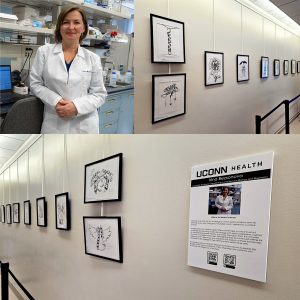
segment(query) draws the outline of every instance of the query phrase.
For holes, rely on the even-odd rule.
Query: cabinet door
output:
[[[118,124],[118,129],[117,133],[122,134],[131,134],[133,133],[134,125],[134,90],[130,90],[122,93],[122,97]]]

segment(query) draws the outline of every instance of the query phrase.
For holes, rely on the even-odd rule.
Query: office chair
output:
[[[25,98],[15,102],[7,114],[1,125],[0,129],[0,133],[5,134],[29,134],[40,133],[43,120],[44,105],[41,100],[32,96],[27,97],[29,98]]]

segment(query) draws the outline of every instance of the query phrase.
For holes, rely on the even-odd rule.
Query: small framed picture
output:
[[[27,225],[31,225],[31,205],[30,200],[26,200],[28,201],[24,201],[24,224]]]
[[[279,59],[275,59],[274,62],[274,76],[280,76],[280,61]]]
[[[152,78],[152,124],[176,117],[186,114],[186,74],[167,74],[165,75],[153,75]]]
[[[107,201],[121,201],[122,177],[122,160],[124,154],[120,153],[115,155],[99,160],[89,164],[85,165],[85,176],[84,199],[84,203],[100,202]]]
[[[55,195],[55,201],[56,221],[56,228],[60,230],[70,230],[70,207],[68,193],[63,193],[61,194]]]
[[[121,263],[123,262],[122,243],[121,224],[121,217],[83,217],[84,230],[85,252],[86,254],[114,261]]]
[[[291,74],[296,74],[296,60],[291,60]]]
[[[47,227],[47,203],[45,197],[41,197],[36,199],[37,217],[37,226],[46,227]]]
[[[18,203],[13,203],[13,223],[20,223],[20,217],[19,213],[20,209],[20,204]]]
[[[261,78],[264,79],[268,78],[269,76],[269,57],[261,57]]]
[[[213,52],[205,51],[205,86],[217,85],[225,83],[224,82],[224,53],[218,52]]]
[[[237,55],[237,82],[240,82],[249,81],[249,55]]]
[[[151,45],[152,63],[185,63],[185,40],[184,23],[182,22],[167,18],[152,14],[150,14],[151,36]]]
[[[289,61],[288,60],[284,60],[283,64],[284,74],[284,75],[288,75],[289,71]]]
[[[297,61],[297,73],[300,73],[300,61]]]
[[[3,205],[1,205],[1,223],[5,223],[5,206]]]
[[[12,220],[11,209],[11,204],[7,204],[6,207],[6,216],[7,224],[12,224]]]

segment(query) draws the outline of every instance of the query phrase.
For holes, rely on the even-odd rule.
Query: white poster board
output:
[[[266,282],[267,260],[272,180],[272,173],[274,152],[261,154],[220,162],[196,166],[192,167],[191,178],[190,212],[189,227],[188,265],[209,270],[228,274],[258,281]]]

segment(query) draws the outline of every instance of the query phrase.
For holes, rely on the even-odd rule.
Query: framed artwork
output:
[[[7,224],[12,224],[11,208],[11,204],[7,204],[6,207],[6,216]]]
[[[121,263],[123,262],[122,243],[121,224],[121,217],[83,217],[84,230],[85,252],[86,254],[114,261]]]
[[[184,23],[182,22],[167,18],[152,14],[150,14],[151,38],[151,59],[152,63],[185,63],[185,40]]]
[[[3,205],[1,205],[1,222],[4,223],[5,223],[5,206]]]
[[[20,223],[20,217],[19,213],[20,209],[20,204],[18,203],[13,203],[13,223]]]
[[[269,57],[261,57],[261,78],[264,79],[268,78],[269,76]]]
[[[249,67],[250,69],[249,62],[249,55],[237,55],[237,82],[240,82],[249,81]]]
[[[107,201],[121,201],[122,175],[122,158],[124,154],[120,153],[115,155],[99,160],[89,164],[85,165],[85,176],[84,199],[84,203],[100,202]]]
[[[291,74],[296,74],[296,60],[291,60]]]
[[[70,209],[69,198],[68,193],[60,193],[62,194],[55,195],[55,202],[56,222],[56,228],[60,230],[70,230]]]
[[[280,76],[280,61],[279,59],[275,59],[274,62],[274,76]]]
[[[186,114],[186,74],[168,74],[164,75],[153,75],[152,78],[152,124],[176,117],[182,115]]]
[[[24,201],[24,224],[27,225],[31,225],[31,205],[30,200],[26,200],[28,201]]]
[[[284,74],[284,75],[288,75],[289,71],[289,61],[288,60],[284,60],[283,64]]]
[[[47,203],[45,199],[45,197],[41,197],[36,199],[36,203],[37,217],[37,226],[46,227],[47,227]]]
[[[216,85],[225,83],[224,82],[224,53],[217,52],[213,52],[205,51],[205,86]]]
[[[297,73],[300,73],[300,61],[297,61]]]

